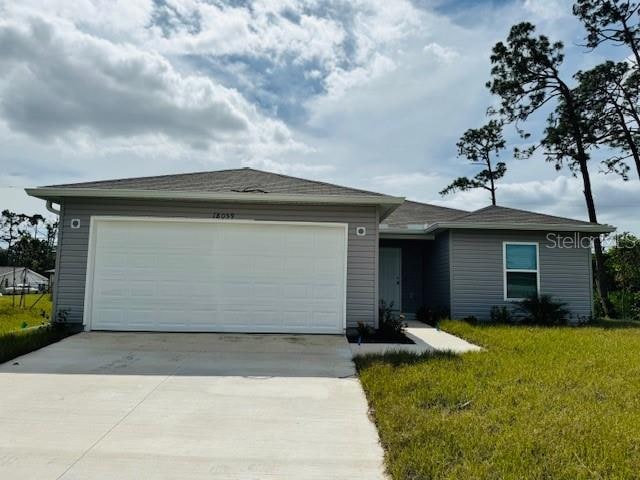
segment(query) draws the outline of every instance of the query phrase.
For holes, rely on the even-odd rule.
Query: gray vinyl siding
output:
[[[450,284],[450,232],[445,232],[440,234],[431,242],[430,257],[428,264],[427,289],[427,296],[429,305],[434,309],[449,312],[451,299]]]
[[[591,252],[589,248],[552,248],[552,243],[548,241],[546,232],[458,230],[451,232],[452,318],[461,318],[474,316],[481,320],[489,319],[491,306],[511,305],[504,298],[503,245],[504,241],[539,242],[540,291],[566,303],[573,320],[592,315],[592,287]],[[573,234],[565,233],[568,237]]]
[[[82,323],[83,315],[90,219],[92,215],[150,216],[155,217],[210,218],[214,212],[235,212],[235,219],[250,219],[268,221],[296,221],[348,223],[347,298],[346,311],[347,327],[355,327],[359,321],[375,326],[377,314],[378,213],[376,207],[342,206],[273,205],[259,204],[228,204],[200,202],[144,200],[74,199],[63,202],[62,208],[55,299],[56,310],[67,310],[69,323]],[[81,220],[81,227],[73,230],[70,226],[71,218]],[[366,236],[356,236],[355,229],[361,226],[366,227]]]

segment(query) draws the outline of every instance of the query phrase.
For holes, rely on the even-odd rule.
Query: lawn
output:
[[[10,332],[22,329],[24,325],[31,327],[42,325],[44,323],[49,323],[48,319],[42,316],[43,312],[50,317],[51,309],[51,302],[47,293],[33,308],[29,309],[41,295],[37,294],[25,295],[25,302],[28,308],[18,307],[19,296],[15,297],[16,306],[13,308],[13,297],[8,295],[0,296],[0,335]]]
[[[50,316],[51,308],[51,303],[47,294],[32,308],[28,308],[33,305],[40,295],[33,294],[26,296],[26,308],[14,306],[12,296],[0,296],[0,363],[2,363],[60,340],[70,335],[73,331],[60,325],[50,325],[48,318],[44,317],[43,313]],[[20,297],[15,297],[16,306]]]
[[[442,329],[486,347],[486,351],[455,356],[443,354],[419,357],[399,354],[357,359],[359,374],[385,449],[387,467],[393,479],[543,479],[640,478],[640,324],[612,322],[591,327],[561,328],[494,326],[473,326],[457,320],[442,323]]]

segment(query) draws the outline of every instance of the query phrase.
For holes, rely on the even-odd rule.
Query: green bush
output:
[[[357,330],[359,338],[363,339],[367,338],[372,335],[373,335],[374,331],[372,327],[367,324],[363,322],[358,322],[357,326]]]
[[[26,354],[60,340],[76,332],[67,327],[61,325],[48,325],[37,328],[18,331],[0,335],[0,364],[17,357]]]
[[[492,323],[501,324],[511,323],[513,320],[510,310],[505,306],[494,306],[491,308],[490,317]]]
[[[403,321],[404,317],[401,315],[396,315],[393,311],[393,302],[387,305],[384,301],[380,301],[379,312],[379,330],[382,335],[392,338],[404,337],[406,325]]]
[[[430,325],[435,325],[442,320],[449,318],[449,312],[446,310],[438,308],[434,309],[423,305],[416,310],[416,320]]]
[[[569,312],[565,307],[566,303],[557,302],[549,295],[532,296],[516,303],[516,309],[519,314],[513,318],[519,323],[523,323],[535,325],[559,325],[566,324]]]
[[[609,298],[614,309],[615,317],[621,319],[636,320],[640,320],[640,292],[618,290],[609,293]]]

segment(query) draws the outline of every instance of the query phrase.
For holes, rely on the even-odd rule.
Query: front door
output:
[[[379,292],[380,300],[384,301],[387,306],[392,305],[393,311],[401,311],[401,271],[402,257],[401,248],[395,247],[381,247],[379,258]]]

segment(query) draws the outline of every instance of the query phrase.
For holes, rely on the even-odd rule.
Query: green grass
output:
[[[51,326],[48,319],[42,316],[43,312],[50,317],[51,309],[51,303],[47,294],[32,308],[28,308],[41,296],[36,294],[25,295],[26,307],[13,306],[13,300],[11,296],[0,296],[0,363],[2,363],[60,340],[70,335],[72,331],[61,326]],[[17,305],[20,299],[16,296],[15,300]]]
[[[458,321],[442,322],[443,329],[486,347],[486,351],[457,356],[440,354],[418,357],[406,354],[365,357],[357,360],[358,370],[385,449],[387,467],[393,479],[557,479],[640,478],[640,323],[604,322],[592,327],[560,328],[497,326],[474,326]]]
[[[27,308],[18,307],[19,296],[15,296],[15,307],[13,306],[13,300],[12,296],[6,295],[0,297],[0,335],[11,332],[23,329],[23,326],[29,327],[33,327],[49,323],[49,319],[42,316],[43,311],[49,317],[51,313],[51,302],[47,294],[32,308],[28,308],[33,305],[40,296],[39,294],[30,294],[25,296],[25,302]]]

